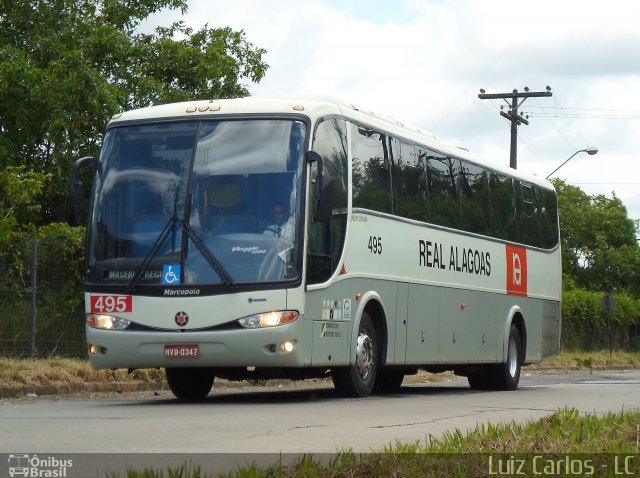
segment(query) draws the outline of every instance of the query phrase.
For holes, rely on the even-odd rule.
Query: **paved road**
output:
[[[464,379],[404,386],[399,394],[373,396],[366,399],[346,399],[338,397],[330,385],[267,389],[245,388],[212,393],[203,403],[180,403],[166,391],[155,397],[152,393],[89,397],[45,398],[4,400],[0,402],[0,453],[77,453],[115,453],[130,452],[153,453],[332,453],[349,447],[356,452],[380,451],[397,440],[404,442],[424,441],[430,434],[437,437],[456,428],[464,432],[481,424],[537,419],[565,406],[591,413],[638,409],[640,405],[640,372],[522,376],[520,388],[514,392],[482,392],[470,390]]]

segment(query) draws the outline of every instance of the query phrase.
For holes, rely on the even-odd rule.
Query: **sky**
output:
[[[579,150],[598,147],[597,155],[578,153],[554,175],[590,194],[615,195],[623,201],[632,219],[640,219],[640,0],[585,1],[581,0],[341,0],[188,0],[189,10],[182,19],[191,27],[226,27],[244,31],[248,42],[267,51],[263,59],[269,66],[265,78],[257,84],[245,81],[253,95],[307,94],[333,95],[359,106],[434,133],[444,142],[463,147],[489,160],[508,165],[510,154],[510,122],[498,114],[501,106],[509,108],[505,100],[482,100],[477,97],[481,88],[488,93],[507,93],[515,90],[545,91],[550,86],[553,97],[526,99],[519,108],[520,115],[529,116],[529,124],[518,128],[518,168],[544,177]],[[176,13],[164,13],[150,20],[166,23],[180,16]]]

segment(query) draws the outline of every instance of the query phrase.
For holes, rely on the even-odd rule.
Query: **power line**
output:
[[[579,185],[581,184],[586,185],[627,185],[631,186],[632,185],[640,185],[640,182],[572,182],[572,184]]]
[[[525,120],[532,116],[546,118],[559,135],[572,150],[579,149],[575,147],[565,133],[569,124],[585,145],[588,143],[572,118],[634,119],[640,119],[640,110],[625,110],[613,109],[564,107],[554,94],[554,106],[542,106],[536,97],[532,100],[533,105],[527,108],[528,112],[521,112],[519,116]],[[624,201],[640,196],[639,189],[640,183],[625,181],[620,181],[620,176],[618,169],[604,168],[599,174],[600,182],[579,182],[569,181],[570,184],[589,186],[607,186],[616,187],[623,190],[618,190],[619,198]],[[546,163],[535,150],[526,140],[526,134],[520,140],[533,156],[542,164]],[[512,119],[504,111],[504,105],[500,105],[495,101],[491,101],[493,109],[511,121]],[[485,94],[485,98],[479,95],[481,99],[502,99],[510,106],[504,96],[512,97],[510,93],[490,96]],[[562,118],[562,122],[555,121]],[[480,90],[483,95],[484,90]]]
[[[534,105],[528,109],[527,114],[532,117],[548,117],[571,118],[584,118],[617,119],[640,119],[640,111],[634,110],[602,109],[590,108],[560,107],[560,112],[557,107],[549,107],[540,105],[536,106]]]
[[[608,115],[580,114],[547,114],[541,113],[527,112],[528,117],[537,118],[549,118],[553,117],[558,118],[570,118],[593,119],[601,119],[624,120],[635,120],[640,119],[640,114],[636,116]]]
[[[554,120],[556,118],[553,116],[546,116],[546,117],[551,123],[558,133],[571,149],[574,150],[578,149],[571,142],[567,137],[562,130]],[[557,98],[554,98],[556,102],[557,104]],[[587,144],[586,140],[583,144]],[[538,103],[539,105],[539,103],[536,99],[536,103]],[[575,125],[572,124],[575,129]]]
[[[563,110],[580,111],[587,111],[604,112],[623,113],[627,113],[640,114],[640,110],[628,110],[612,109],[592,108],[588,108],[566,107],[560,106],[559,108]],[[552,107],[541,105],[534,107],[535,108],[543,110],[557,109],[557,107]]]
[[[584,137],[574,122],[569,119],[569,122],[575,131],[580,137],[582,140],[583,144],[589,144],[589,143]],[[564,111],[566,111],[566,108],[564,108],[556,94],[554,98],[554,103]],[[544,105],[540,105],[538,106],[542,106]]]
[[[578,136],[579,136],[584,144],[589,144],[572,118],[595,118],[597,114],[637,114],[640,119],[640,111],[634,110],[628,110],[593,108],[586,108],[564,107],[561,102],[558,96],[554,94],[554,107],[542,105],[536,98],[530,108],[529,116],[540,117],[546,118],[553,126],[562,139],[573,149],[577,149],[568,138],[566,134],[566,128],[569,124]],[[633,197],[638,196],[638,188],[639,184],[627,181],[620,181],[621,178],[618,170],[609,168],[605,168],[599,173],[600,179],[604,181],[599,183],[583,183],[570,181],[571,184],[589,186],[609,186],[613,187],[617,186],[628,194],[622,194],[621,200],[628,196]],[[568,121],[568,125],[561,126],[557,120]],[[578,116],[577,113],[583,113],[588,116]],[[605,116],[605,119],[612,118],[611,116]],[[537,113],[535,112],[544,112],[544,114]],[[624,119],[622,117],[614,119]]]

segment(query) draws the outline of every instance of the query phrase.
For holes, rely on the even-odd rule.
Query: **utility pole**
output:
[[[481,99],[504,99],[511,109],[505,112],[501,110],[500,114],[511,122],[510,168],[517,169],[517,127],[521,124],[529,125],[528,120],[523,117],[518,113],[518,109],[524,102],[527,98],[534,97],[548,97],[552,96],[551,89],[548,85],[545,92],[530,92],[528,87],[525,87],[523,93],[519,93],[515,88],[512,93],[504,93],[486,94],[484,89],[480,89],[480,94],[477,96]],[[511,99],[511,104],[506,100]]]

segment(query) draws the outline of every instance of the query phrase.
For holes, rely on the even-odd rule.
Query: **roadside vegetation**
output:
[[[164,380],[164,372],[160,369],[140,369],[129,372],[125,369],[111,370],[94,370],[87,360],[60,358],[38,359],[14,359],[0,358],[0,397],[2,397],[2,388],[28,390],[30,386],[37,387],[63,386],[72,391],[82,384],[91,383],[125,383],[130,382],[159,383]],[[546,371],[563,372],[611,369],[640,369],[640,352],[625,352],[617,351],[612,354],[605,352],[562,352],[559,357],[534,365],[523,368],[523,373],[542,373]],[[417,383],[427,381],[440,381],[448,374],[430,374],[422,372],[415,376],[407,376],[404,383]],[[258,385],[270,385],[269,381],[261,381]]]
[[[49,358],[51,359],[0,359],[0,386],[15,385],[41,385],[64,384],[74,384],[90,382],[150,381],[160,381],[164,378],[162,371],[158,369],[146,369],[136,370],[130,373],[126,369],[110,370],[94,370],[86,359]]]
[[[640,352],[633,352],[615,351],[611,354],[607,351],[592,352],[570,351],[564,351],[557,357],[543,362],[539,364],[531,365],[523,368],[523,372],[530,371],[536,371],[552,369],[557,370],[596,369],[625,369],[623,368],[635,369],[640,368]]]
[[[640,411],[629,411],[598,416],[594,414],[581,415],[575,408],[563,408],[544,418],[522,424],[514,422],[500,425],[481,425],[464,435],[458,430],[447,433],[440,440],[428,435],[424,443],[396,444],[387,446],[381,453],[367,454],[355,454],[347,450],[328,460],[308,454],[300,456],[292,463],[261,467],[254,465],[242,467],[226,474],[206,475],[197,464],[189,463],[165,470],[131,470],[126,474],[127,478],[200,478],[215,476],[228,478],[291,477],[379,477],[448,476],[467,477],[486,476],[498,473],[502,460],[503,471],[512,465],[514,473],[522,463],[521,471],[526,477],[535,474],[566,476],[585,475],[608,476],[630,473],[635,477],[640,470],[640,465],[637,461],[640,420]],[[117,478],[119,474],[109,474],[107,478]]]

